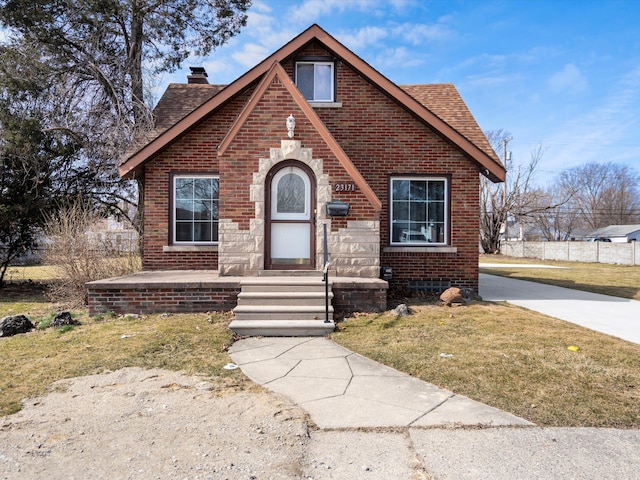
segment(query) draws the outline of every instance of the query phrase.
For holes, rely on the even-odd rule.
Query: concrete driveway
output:
[[[640,344],[640,301],[626,299],[537,283],[480,273],[479,282],[479,293],[483,300],[496,302],[503,301],[567,321],[632,342]]]

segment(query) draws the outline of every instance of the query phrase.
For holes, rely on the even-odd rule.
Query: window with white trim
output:
[[[335,97],[334,74],[334,62],[324,61],[298,61],[295,65],[295,73],[296,85],[306,99],[312,102],[334,102]]]
[[[174,175],[172,181],[173,195],[172,218],[173,225],[172,234],[172,243],[177,245],[184,244],[212,244],[218,242],[219,198],[219,177],[209,175]]]
[[[391,179],[390,192],[390,214],[391,244],[407,246],[408,245],[446,245],[448,241],[447,235],[448,229],[448,179],[441,177],[395,177]]]

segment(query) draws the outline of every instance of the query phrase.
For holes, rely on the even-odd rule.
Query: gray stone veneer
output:
[[[327,223],[327,231],[331,233],[331,219],[326,216],[325,204],[333,198],[328,175],[323,173],[323,160],[314,159],[310,148],[303,148],[298,140],[281,140],[281,148],[270,148],[270,158],[260,158],[258,172],[254,172],[250,190],[250,199],[255,203],[255,217],[250,220],[249,230],[240,230],[237,223],[226,219],[221,219],[219,223],[219,271],[221,275],[232,275],[251,276],[264,269],[265,261],[265,181],[268,173],[277,164],[286,160],[296,160],[308,166],[314,173],[316,180],[316,269],[322,269],[323,257],[323,224]],[[331,268],[338,276],[374,278],[379,277],[380,230],[378,221],[347,221],[347,228],[342,228],[328,235],[328,245]]]

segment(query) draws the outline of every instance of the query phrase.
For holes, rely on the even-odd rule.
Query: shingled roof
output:
[[[393,99],[409,111],[416,115],[468,155],[482,167],[482,172],[493,181],[504,181],[505,170],[471,113],[453,85],[447,84],[399,86],[391,82],[317,25],[313,25],[304,32],[228,86],[201,84],[171,84],[154,110],[157,121],[154,129],[143,147],[123,162],[120,169],[122,175],[128,176],[157,153],[223,103],[263,76],[275,62],[289,57],[305,45],[314,40],[319,42],[388,94]]]
[[[453,84],[427,84],[399,85],[402,89],[480,148],[497,162],[499,161],[494,151]],[[226,85],[192,84],[174,84],[169,85],[154,110],[154,114],[156,121],[150,140],[156,137],[210,99],[223,89]]]
[[[171,127],[194,110],[209,100],[224,88],[227,85],[197,84],[183,84],[171,83],[167,88],[153,111],[154,117],[154,128],[148,141],[152,140]]]
[[[481,149],[496,162],[500,163],[496,154],[457,90],[453,84],[447,83],[445,84],[427,84],[399,85],[402,89],[468,139]]]

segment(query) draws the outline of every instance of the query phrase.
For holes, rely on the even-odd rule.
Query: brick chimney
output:
[[[207,79],[208,76],[204,67],[190,67],[191,74],[187,76],[188,84],[207,84],[209,83]]]

